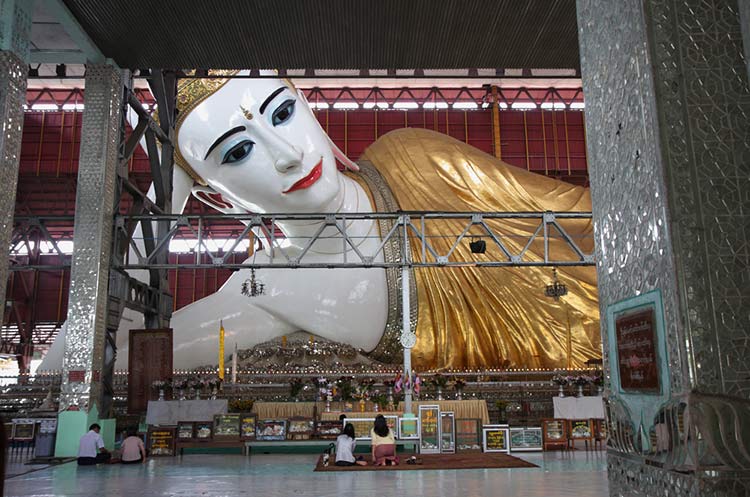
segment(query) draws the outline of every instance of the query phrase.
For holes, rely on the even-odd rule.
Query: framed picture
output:
[[[455,420],[456,426],[456,447],[458,451],[478,451],[482,449],[482,420],[478,418],[460,418]]]
[[[236,439],[240,437],[240,414],[219,414],[214,416],[214,432],[213,434],[215,438],[228,439]]]
[[[415,418],[399,418],[399,438],[405,440],[414,440],[419,439],[420,435],[419,424],[419,418],[413,417]]]
[[[440,452],[440,410],[438,405],[419,405],[419,412],[420,438],[420,452],[426,454]]]
[[[287,431],[287,420],[279,420],[267,419],[265,420],[259,420],[256,426],[256,440],[285,440]]]
[[[351,424],[354,428],[356,440],[364,440],[368,441],[371,440],[370,432],[374,425],[374,418],[357,418],[349,417],[344,420],[344,426],[347,424]]]
[[[317,438],[322,439],[335,439],[342,433],[343,423],[338,420],[327,420],[323,421],[319,421],[317,424],[315,433]]]
[[[543,444],[542,427],[520,427],[518,428],[510,428],[510,451],[541,451],[543,448]]]
[[[41,419],[39,427],[39,433],[46,434],[52,433],[56,433],[57,427],[57,419],[51,418],[53,419]]]
[[[305,440],[310,439],[314,431],[314,422],[312,418],[298,417],[288,419],[287,438],[291,440]]]
[[[12,439],[18,441],[30,441],[34,439],[35,433],[36,423],[32,420],[25,420],[20,422],[14,422],[13,425],[12,435]]]
[[[589,440],[593,439],[593,428],[592,423],[590,419],[581,419],[577,420],[569,420],[570,438],[573,440]]]
[[[177,440],[191,440],[195,437],[194,428],[194,423],[190,422],[180,422],[177,426]]]
[[[213,423],[209,421],[205,422],[197,422],[194,424],[195,428],[194,431],[196,440],[211,440],[213,433]]]
[[[556,448],[567,448],[568,444],[568,428],[566,420],[560,419],[544,419],[542,422],[543,446],[544,450],[548,450]]]
[[[483,428],[483,452],[502,452],[509,453],[509,428],[497,425],[485,425]]]
[[[148,433],[148,442],[147,446],[150,456],[174,456],[175,452],[175,427],[158,427],[150,426]]]
[[[245,440],[255,439],[256,435],[256,415],[252,414],[242,414],[240,417],[240,434],[242,439]]]
[[[455,414],[451,411],[440,411],[440,431],[441,435],[440,442],[440,447],[441,453],[456,453],[455,432]]]

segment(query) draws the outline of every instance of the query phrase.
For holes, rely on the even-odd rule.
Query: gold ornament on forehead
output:
[[[190,112],[230,81],[232,77],[238,74],[239,70],[209,70],[208,75],[216,77],[202,78],[191,78],[181,79],[178,84],[177,95],[177,114],[175,125],[174,162],[192,177],[200,185],[207,186],[207,182],[196,173],[180,152],[177,142],[180,127]],[[153,119],[159,123],[158,110],[153,113]]]
[[[247,120],[251,120],[253,119],[253,115],[249,110],[242,106],[240,106],[240,108],[243,114]]]

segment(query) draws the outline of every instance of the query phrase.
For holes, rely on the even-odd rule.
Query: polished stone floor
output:
[[[539,468],[378,472],[314,473],[313,468],[318,456],[314,454],[254,454],[250,459],[237,455],[188,455],[172,458],[154,458],[139,466],[103,465],[96,467],[79,467],[73,462],[13,476],[6,480],[5,497],[24,496],[178,497],[261,496],[392,496],[409,495],[477,497],[481,496],[570,497],[603,497],[608,495],[605,452],[574,451],[569,453],[554,452],[525,454],[520,457],[537,464]]]

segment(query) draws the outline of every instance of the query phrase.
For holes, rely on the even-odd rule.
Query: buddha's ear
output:
[[[230,201],[226,199],[212,188],[208,186],[194,185],[191,191],[193,196],[205,204],[220,212],[228,214],[241,214],[246,212],[246,211],[236,206]]]

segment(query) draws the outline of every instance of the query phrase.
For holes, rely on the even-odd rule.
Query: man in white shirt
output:
[[[104,446],[104,441],[100,434],[101,426],[95,423],[90,426],[89,432],[82,436],[80,440],[78,456],[78,465],[95,465],[101,463],[109,462],[111,455]]]

